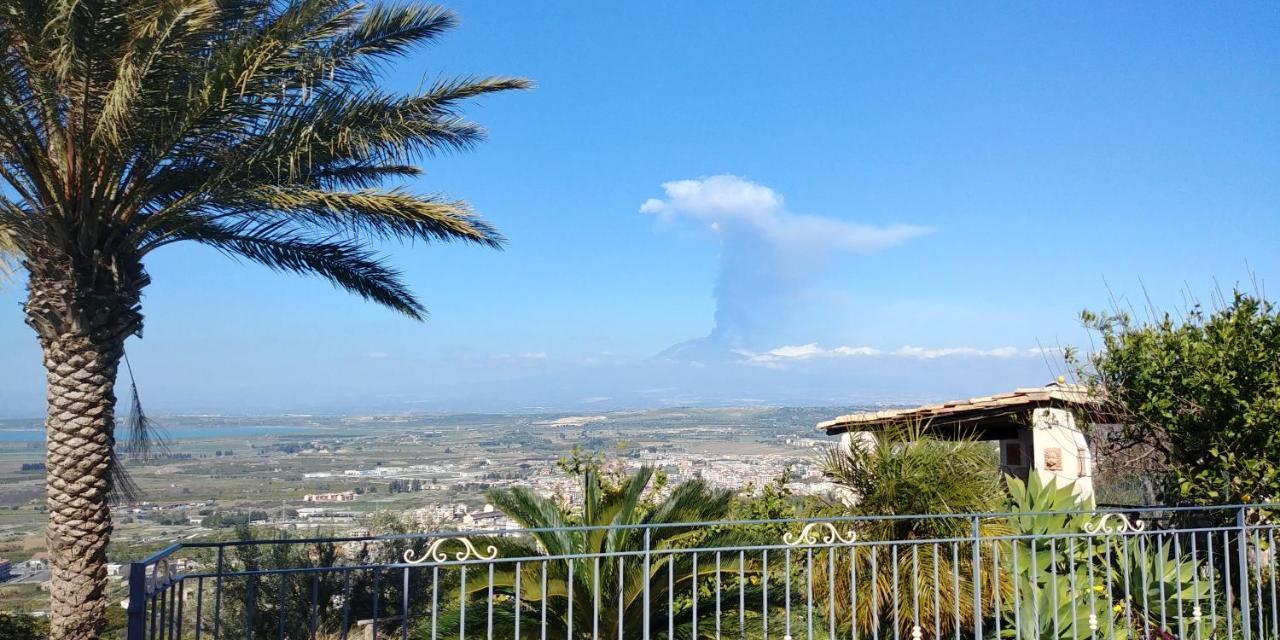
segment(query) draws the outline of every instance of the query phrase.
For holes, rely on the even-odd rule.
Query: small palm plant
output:
[[[439,633],[487,633],[492,605],[494,634],[509,637],[536,637],[579,638],[642,638],[647,618],[652,637],[662,637],[673,626],[679,635],[711,632],[709,612],[717,606],[717,598],[706,585],[725,584],[745,574],[747,568],[737,554],[717,558],[715,553],[696,553],[695,547],[730,547],[737,543],[734,531],[695,526],[691,523],[719,521],[731,511],[731,492],[711,489],[701,480],[687,481],[660,496],[654,486],[655,470],[645,467],[611,482],[598,465],[588,465],[579,471],[583,497],[581,509],[571,509],[558,499],[541,497],[525,487],[491,491],[489,497],[492,504],[531,532],[527,537],[504,537],[473,540],[478,549],[494,548],[500,560],[469,576],[464,586],[456,579],[444,602],[455,603],[432,622]],[[695,607],[701,607],[702,629],[695,630]],[[726,603],[731,597],[726,591],[719,600]],[[501,558],[524,558],[518,564]],[[732,600],[736,604],[739,591],[732,591]]]
[[[832,610],[839,630],[855,625],[859,636],[867,636],[874,627],[887,634],[910,638],[917,629],[925,637],[945,637],[959,629],[972,629],[975,617],[973,543],[975,520],[969,517],[909,517],[920,514],[973,514],[996,511],[1001,502],[1000,475],[993,448],[975,439],[943,440],[927,435],[919,425],[908,425],[827,453],[825,464],[827,476],[849,493],[847,500],[827,506],[830,515],[905,516],[859,522],[856,531],[859,541],[902,542],[906,544],[874,544],[824,551],[815,566],[816,599],[829,618]],[[977,589],[981,592],[982,616],[990,613],[994,590],[1001,588],[998,574],[980,569],[990,564],[990,545],[980,547]],[[1007,525],[998,520],[984,519],[976,521],[980,537],[1007,534]]]

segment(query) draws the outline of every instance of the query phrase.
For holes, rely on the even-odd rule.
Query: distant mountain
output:
[[[722,340],[714,336],[708,336],[678,343],[653,356],[652,360],[662,362],[694,363],[709,364],[724,364],[743,361],[744,358],[740,351]]]

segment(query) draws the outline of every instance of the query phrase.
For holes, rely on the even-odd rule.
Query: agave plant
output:
[[[1094,506],[1092,499],[1081,499],[1074,483],[1061,484],[1053,477],[1046,477],[1038,472],[1031,472],[1025,482],[1014,476],[1006,476],[1006,488],[1009,495],[1010,509],[1015,515],[1011,516],[1010,522],[1019,534],[1040,536],[1083,531],[1085,526],[1092,521]]]
[[[1033,472],[1025,483],[1017,478],[1008,478],[1013,526],[1017,534],[1004,546],[1007,559],[1004,569],[1013,575],[1012,606],[1003,614],[1011,635],[1018,638],[1062,640],[1082,631],[1086,621],[1091,631],[1103,630],[1107,636],[1123,637],[1131,633],[1145,638],[1173,632],[1199,622],[1200,603],[1210,596],[1210,584],[1197,579],[1198,565],[1176,556],[1172,534],[1113,531],[1104,525],[1113,515],[1092,513],[1093,503],[1079,499],[1074,484],[1062,484]]]
[[[1072,576],[1052,575],[1036,579],[1028,573],[1021,573],[1015,579],[1014,599],[1005,612],[1005,627],[1001,631],[1001,636],[1020,640],[1078,640],[1102,635],[1110,640],[1127,640],[1130,631],[1118,618],[1111,602],[1092,587],[1086,572],[1079,571]]]
[[[1172,535],[1154,534],[1113,541],[1113,550],[1109,572],[1111,595],[1123,603],[1123,607],[1134,626],[1150,633],[1157,630],[1183,637],[1180,630],[1191,629],[1201,623],[1204,606],[1212,595],[1212,584],[1207,580],[1199,579],[1200,566],[1187,559],[1176,556]]]
[[[1080,499],[1074,483],[1060,484],[1053,476],[1047,477],[1033,471],[1025,481],[1014,476],[1006,476],[1006,487],[1009,495],[1010,525],[1015,536],[1003,545],[1005,561],[1011,571],[1015,568],[1022,574],[1050,576],[1055,566],[1067,567],[1070,571],[1087,561],[1086,544],[1077,542],[1073,536],[1085,533],[1086,527],[1092,520],[1093,501]]]
[[[1025,481],[1013,476],[1005,476],[1009,497],[1010,523],[1014,534],[1001,545],[1003,559],[1002,570],[1009,574],[1011,591],[1002,597],[1009,608],[1001,607],[1006,628],[1002,634],[1022,640],[1063,640],[1067,638],[1090,637],[1100,628],[1105,629],[1110,637],[1113,628],[1123,635],[1127,627],[1119,621],[1107,588],[1105,570],[1089,571],[1098,547],[1085,535],[1092,520],[1093,501],[1081,499],[1074,483],[1061,483],[1054,477],[1032,472]]]

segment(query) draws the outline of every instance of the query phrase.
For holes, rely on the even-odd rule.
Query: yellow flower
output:
[[[1101,584],[1098,584],[1093,587],[1094,591],[1101,593],[1105,591],[1105,586]]]
[[[1124,607],[1123,603],[1118,603],[1120,604],[1116,604],[1113,608],[1114,613],[1120,613],[1123,611]]]

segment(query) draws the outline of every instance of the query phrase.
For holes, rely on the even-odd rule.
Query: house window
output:
[[[1004,444],[1005,450],[1005,463],[1009,466],[1023,466],[1024,464],[1021,443],[1017,442],[1009,442]]]

